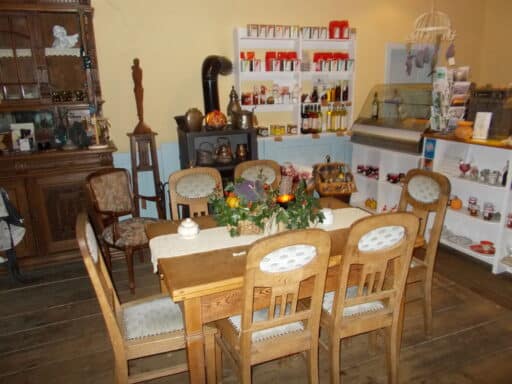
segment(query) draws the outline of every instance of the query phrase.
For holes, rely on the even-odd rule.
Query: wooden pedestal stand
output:
[[[156,150],[155,137],[157,133],[153,132],[150,127],[145,124],[143,120],[143,98],[142,75],[142,69],[140,68],[138,59],[134,59],[134,63],[132,67],[132,74],[134,82],[134,91],[139,121],[133,132],[127,134],[130,139],[131,166],[132,170],[134,199],[135,199],[136,214],[140,215],[138,179],[138,172],[152,172],[153,176],[156,204],[159,219],[166,219],[165,208],[165,201],[164,186],[160,180],[157,154]],[[145,205],[145,199],[141,202]]]

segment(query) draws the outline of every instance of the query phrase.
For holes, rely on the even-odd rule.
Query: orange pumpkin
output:
[[[462,208],[463,204],[461,199],[457,197],[455,197],[451,199],[450,207],[455,210],[458,210]]]

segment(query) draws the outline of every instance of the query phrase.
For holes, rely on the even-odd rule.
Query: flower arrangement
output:
[[[313,223],[322,222],[323,218],[317,199],[307,194],[305,183],[300,183],[293,196],[295,198],[285,203],[279,201],[279,192],[259,180],[253,181],[241,179],[229,184],[224,188],[224,195],[218,193],[218,191],[210,196],[209,201],[213,209],[213,214],[218,224],[227,226],[232,236],[249,233],[262,232],[270,233],[279,226],[289,229],[307,228]]]

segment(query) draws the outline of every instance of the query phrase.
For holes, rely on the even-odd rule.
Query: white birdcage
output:
[[[455,37],[455,32],[451,27],[451,21],[447,14],[435,10],[433,4],[432,10],[421,15],[415,20],[414,26],[414,30],[409,37],[409,42],[416,44],[431,43],[435,43],[439,35],[443,41],[453,41]]]

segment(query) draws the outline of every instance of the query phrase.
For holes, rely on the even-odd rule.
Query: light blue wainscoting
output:
[[[285,162],[306,166],[324,162],[327,154],[331,157],[331,161],[344,162],[351,165],[352,147],[349,136],[337,136],[333,134],[325,134],[314,140],[310,135],[300,136],[284,137],[282,141],[275,141],[273,137],[258,138],[258,158],[274,160],[281,164]],[[159,170],[162,183],[167,183],[170,174],[180,169],[179,154],[179,147],[177,142],[162,143],[158,151]],[[139,173],[139,193],[143,195],[155,195],[154,186],[151,172]],[[114,166],[131,170],[131,164],[130,153],[114,153]],[[149,201],[145,209],[141,208],[141,216],[150,217],[157,217],[156,205]],[[170,217],[168,204],[169,203],[168,189],[166,185],[166,203],[167,217]]]

